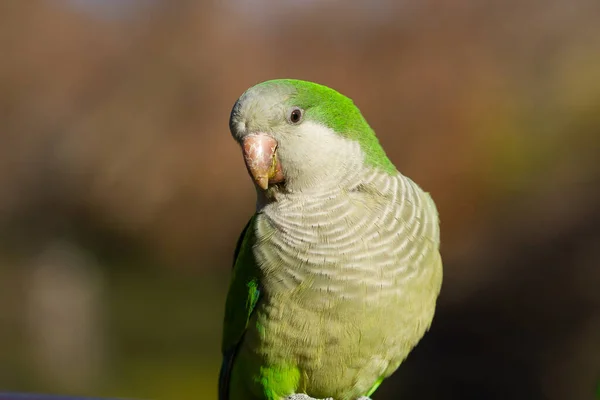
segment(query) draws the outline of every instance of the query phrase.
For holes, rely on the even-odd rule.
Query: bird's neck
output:
[[[299,190],[290,190],[284,186],[271,188],[267,191],[258,191],[257,196],[257,212],[273,215],[278,215],[282,218],[287,219],[310,220],[312,212],[326,212],[333,216],[340,210],[340,205],[344,204],[346,211],[351,210],[358,213],[374,213],[373,204],[388,201],[395,195],[394,188],[398,188],[398,180],[408,179],[398,173],[391,175],[383,171],[372,168],[357,168],[348,170],[344,175],[340,175],[335,181],[327,181],[326,185],[319,183],[312,187]]]
[[[338,169],[331,169],[321,175],[316,175],[310,179],[300,180],[296,179],[288,180],[282,184],[271,187],[266,191],[257,189],[256,211],[259,212],[272,203],[301,204],[311,204],[319,202],[326,206],[326,202],[335,201],[335,197],[343,197],[362,188],[370,186],[373,191],[378,191],[377,186],[387,185],[381,181],[396,179],[397,174],[391,175],[385,172],[358,164]]]

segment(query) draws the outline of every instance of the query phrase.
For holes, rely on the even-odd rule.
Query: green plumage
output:
[[[287,104],[298,106],[304,109],[307,117],[325,125],[346,138],[359,142],[365,153],[365,159],[366,163],[390,173],[395,173],[396,169],[383,150],[374,132],[351,99],[326,86],[310,82],[290,79],[280,79],[263,82],[253,88],[269,87],[275,90],[277,86],[292,86],[296,91],[287,100]]]
[[[226,305],[222,349],[224,358],[219,385],[220,400],[262,399],[279,400],[296,393],[305,393],[314,398],[332,397],[336,400],[351,400],[370,395],[384,379],[393,373],[427,330],[432,320],[442,279],[437,210],[431,198],[409,179],[400,174],[386,157],[373,132],[351,100],[327,87],[303,81],[279,80],[265,82],[247,90],[234,107],[230,124],[234,137],[241,141],[248,135],[265,132],[277,140],[279,157],[286,181],[259,193],[256,213],[243,231],[237,246],[232,278]],[[297,123],[289,122],[290,107],[303,109],[303,119]]]

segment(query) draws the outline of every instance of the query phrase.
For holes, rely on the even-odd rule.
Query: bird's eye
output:
[[[297,124],[300,123],[302,119],[303,113],[302,109],[298,108],[299,107],[295,107],[291,109],[291,110],[288,117],[289,122],[293,124]]]

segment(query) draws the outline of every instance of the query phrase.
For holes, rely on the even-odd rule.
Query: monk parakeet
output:
[[[232,277],[226,302],[222,344],[223,361],[219,381],[219,400],[327,398],[351,400],[371,395],[385,378],[394,372],[430,326],[442,280],[438,213],[432,198],[411,180],[399,173],[386,155],[370,126],[350,99],[328,87],[306,81],[282,79],[264,82],[250,88],[234,104],[230,118],[230,129],[234,139],[240,144],[247,169],[254,182],[257,193],[256,211],[241,234],[236,247]]]

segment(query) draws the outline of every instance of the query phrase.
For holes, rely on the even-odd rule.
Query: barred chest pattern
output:
[[[349,298],[356,296],[367,302],[376,300],[391,293],[399,294],[403,289],[402,282],[413,278],[420,273],[422,262],[431,250],[436,249],[439,241],[438,215],[432,200],[410,179],[400,174],[391,175],[371,169],[351,177],[356,184],[346,191],[334,190],[314,195],[294,194],[280,196],[277,201],[265,206],[258,218],[256,227],[257,243],[255,254],[265,278],[270,281],[270,289],[290,292],[301,285],[309,285],[312,290],[320,293],[316,300],[320,300],[322,308],[332,303],[331,297]]]

